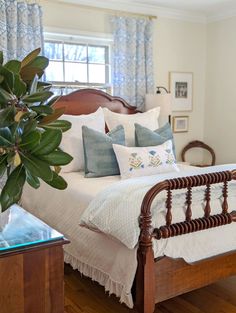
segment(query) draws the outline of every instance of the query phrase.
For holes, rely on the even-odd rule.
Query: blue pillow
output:
[[[99,177],[115,175],[119,175],[120,173],[119,168],[112,144],[125,145],[125,134],[123,126],[120,125],[106,134],[94,130],[85,126],[82,126],[82,132],[84,152],[85,166],[85,177]]]
[[[172,140],[173,150],[175,157],[176,157],[175,145],[173,135],[170,124],[166,123],[163,127],[157,129],[157,130],[153,131],[139,124],[135,124],[135,143],[136,147],[142,147],[155,146],[163,144],[164,142],[168,140]]]

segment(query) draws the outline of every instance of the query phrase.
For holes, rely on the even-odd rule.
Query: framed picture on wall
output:
[[[173,132],[175,133],[179,133],[188,132],[189,126],[189,117],[187,116],[175,116],[174,115],[172,124]]]
[[[169,75],[169,89],[172,96],[172,111],[190,111],[192,110],[193,88],[193,73],[189,72],[170,72]]]

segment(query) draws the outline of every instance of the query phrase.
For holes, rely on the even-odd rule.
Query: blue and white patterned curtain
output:
[[[43,47],[43,37],[42,14],[42,10],[40,6],[36,3],[29,4],[25,1],[9,0],[0,0],[0,50],[4,51],[5,60],[14,59],[21,59],[34,49],[39,47]]]
[[[111,18],[113,26],[114,47],[113,60],[113,81],[114,95],[119,96],[127,100],[131,104],[141,109],[144,103],[144,98],[146,93],[153,93],[154,89],[153,62],[153,23],[151,20],[143,18],[123,17],[118,17],[116,16]]]

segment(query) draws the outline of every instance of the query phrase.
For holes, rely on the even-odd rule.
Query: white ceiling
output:
[[[89,6],[94,6],[102,8],[107,8],[146,14],[149,14],[167,17],[194,21],[197,22],[209,22],[222,19],[228,18],[236,15],[236,0],[57,0],[55,1],[64,2],[78,4]]]

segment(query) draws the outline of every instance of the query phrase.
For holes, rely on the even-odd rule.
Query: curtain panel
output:
[[[10,0],[0,0],[0,48],[4,53],[5,60],[14,59],[21,59],[25,56],[31,51],[39,47],[43,48],[43,37],[42,14],[42,10],[40,6],[36,3],[30,4],[24,1]]]
[[[114,45],[113,50],[113,85],[114,95],[122,97],[132,105],[142,109],[144,104],[145,94],[154,92],[153,58],[153,21],[145,18],[122,17],[114,16],[111,20],[113,28]]]

